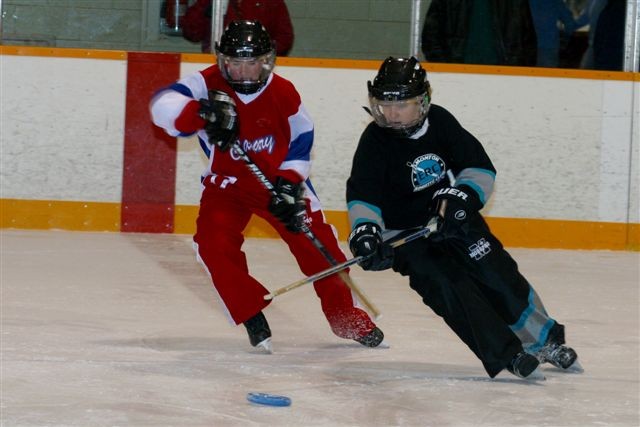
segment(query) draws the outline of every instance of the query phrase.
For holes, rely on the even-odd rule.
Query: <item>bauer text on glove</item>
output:
[[[446,187],[436,191],[433,197],[435,212],[442,220],[438,233],[433,237],[445,239],[452,237],[458,237],[467,233],[469,216],[475,214],[482,208],[482,204],[476,192],[468,186],[462,185],[459,187]]]

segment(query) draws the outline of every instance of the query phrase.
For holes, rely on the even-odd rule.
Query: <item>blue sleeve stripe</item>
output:
[[[456,181],[456,186],[462,185],[463,184],[473,189],[478,195],[483,206],[486,202],[487,198],[482,188],[475,183],[475,182],[468,180],[462,180],[460,181]]]
[[[380,208],[375,205],[359,200],[355,200],[348,203],[348,210],[350,210],[358,206],[363,206],[372,211],[376,214],[381,217],[382,213]]]
[[[306,184],[310,191],[317,197],[317,194],[312,184],[310,179],[308,177],[305,181]]]
[[[481,168],[473,168],[473,170],[479,173],[483,173],[488,175],[492,178],[491,179],[495,180],[496,173],[490,170]]]
[[[207,145],[202,138],[198,137],[200,145],[205,154],[207,158],[210,158],[211,152],[210,148]]]
[[[481,168],[466,168],[461,171],[456,180],[456,185],[466,185],[472,188],[478,195],[483,205],[487,202],[492,193],[495,180],[495,172]]]
[[[170,89],[180,93],[181,94],[187,96],[194,99],[191,89],[186,86],[186,85],[176,82],[169,86],[168,89]]]
[[[312,130],[307,132],[301,133],[295,140],[291,141],[288,154],[284,161],[298,160],[302,160],[309,161],[310,157],[311,148],[313,143],[314,135],[314,131]]]
[[[384,229],[384,222],[382,218],[381,209],[374,205],[359,200],[355,200],[348,203],[348,212],[350,224],[352,229],[365,222],[372,222],[379,225]]]

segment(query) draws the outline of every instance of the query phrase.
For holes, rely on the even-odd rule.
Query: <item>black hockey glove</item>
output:
[[[469,216],[474,214],[482,208],[482,204],[476,192],[468,186],[462,185],[459,187],[448,187],[440,189],[434,193],[433,200],[435,203],[435,212],[441,219],[438,231],[432,235],[432,240],[437,241],[450,238],[461,237],[467,234],[468,230],[468,220]]]
[[[238,119],[234,100],[225,92],[213,90],[209,92],[209,99],[199,99],[200,107],[199,114],[206,122],[204,128],[210,142],[216,145],[223,151],[227,150],[237,137],[238,125]]]
[[[302,184],[296,184],[281,177],[279,177],[276,182],[275,188],[276,194],[271,197],[269,206],[269,210],[280,222],[284,224],[289,231],[296,233],[305,231],[307,226],[306,221],[307,217],[306,212],[306,205],[303,196],[303,189]]]
[[[358,263],[364,270],[375,271],[379,271],[387,269],[391,267],[393,262],[393,249],[389,245],[384,243],[381,234],[381,229],[378,225],[368,222],[359,225],[352,231],[348,239],[349,248],[354,256],[362,256],[366,258]]]

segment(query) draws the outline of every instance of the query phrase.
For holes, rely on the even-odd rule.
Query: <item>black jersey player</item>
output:
[[[548,315],[539,296],[519,271],[516,263],[491,232],[479,211],[491,195],[496,171],[480,142],[460,125],[451,113],[441,106],[431,104],[431,91],[426,72],[415,58],[398,58],[389,57],[382,64],[373,82],[368,82],[370,106],[374,120],[362,133],[353,161],[351,173],[347,183],[348,212],[352,229],[348,245],[355,256],[370,256],[360,263],[365,270],[379,270],[389,268],[408,277],[410,286],[435,313],[440,316],[482,362],[489,376],[494,377],[505,368],[519,378],[544,379],[537,366],[541,363],[549,363],[563,370],[581,371],[576,352],[565,345],[564,327]],[[420,239],[394,249],[383,243],[383,235],[423,226],[435,215],[440,216],[438,232],[427,239]]]

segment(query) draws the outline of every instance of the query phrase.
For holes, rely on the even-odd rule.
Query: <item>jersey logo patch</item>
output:
[[[415,192],[431,186],[441,181],[445,176],[445,163],[440,157],[434,154],[426,154],[417,158],[412,162],[407,162],[407,166],[411,167],[411,178],[414,189],[413,191]]]
[[[479,260],[491,252],[491,248],[490,243],[483,238],[482,238],[470,246],[469,247],[469,256],[475,260]]]
[[[265,151],[270,155],[273,151],[275,143],[275,139],[272,134],[266,136],[252,141],[246,140],[239,142],[241,146],[246,153],[253,152],[257,153]],[[231,150],[231,155],[234,160],[238,160],[234,154]]]

